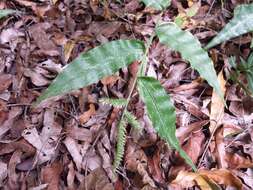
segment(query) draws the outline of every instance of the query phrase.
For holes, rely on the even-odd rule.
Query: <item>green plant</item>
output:
[[[136,85],[137,85],[141,98],[146,105],[148,115],[153,125],[159,136],[167,142],[171,147],[176,149],[195,172],[196,168],[189,157],[181,148],[175,133],[176,128],[175,123],[175,109],[168,94],[164,90],[159,81],[154,78],[145,76],[148,59],[148,52],[154,36],[157,35],[160,41],[172,49],[180,52],[183,58],[190,62],[191,66],[197,70],[219,94],[222,98],[223,95],[220,89],[217,77],[211,60],[208,56],[207,52],[202,49],[199,41],[189,32],[185,32],[173,23],[159,23],[156,28],[155,32],[148,41],[145,48],[143,42],[135,40],[119,40],[107,43],[97,47],[85,53],[81,53],[81,55],[69,64],[57,77],[48,88],[38,99],[36,103],[37,104],[46,99],[61,94],[66,93],[72,90],[81,88],[96,82],[103,78],[116,72],[120,69],[127,66],[134,61],[138,60],[141,61],[138,74],[133,83],[131,90],[127,99],[120,99],[116,100],[107,98],[100,100],[104,103],[110,104],[116,107],[123,107],[123,109],[118,127],[118,140],[114,163],[114,167],[116,170],[119,166],[124,154],[124,148],[126,141],[126,127],[128,123],[134,127],[139,128],[139,124],[134,115],[127,110],[128,105]],[[169,5],[170,1],[166,0],[156,1],[143,1],[145,4],[159,10],[165,9]]]
[[[160,11],[165,9],[170,5],[171,1],[172,0],[139,0],[142,2],[148,7],[151,7],[157,10],[161,10]]]
[[[247,4],[241,5],[236,7],[234,11],[234,16],[232,20],[219,32],[217,36],[212,39],[205,48],[206,49],[208,49],[221,43],[230,39],[241,35],[252,31],[253,29],[253,3],[249,4]]]
[[[213,87],[220,97],[223,97],[223,94],[220,88],[216,73],[214,69],[212,60],[209,57],[206,51],[201,48],[201,45],[197,38],[194,37],[190,32],[181,30],[176,24],[172,23],[164,22],[165,23],[160,23],[156,28],[156,32],[160,42],[166,45],[176,51],[179,51],[184,59],[190,62],[191,66],[199,72],[200,76],[201,76],[207,80],[209,84]]]
[[[239,84],[249,96],[252,96],[253,92],[253,53],[251,53],[248,58],[249,59],[245,60],[241,57],[240,58],[240,63],[238,64],[236,64],[236,60],[233,56],[229,58],[229,62],[232,67],[235,70],[231,72],[231,79]],[[242,73],[243,74],[246,76],[247,81],[247,85],[245,85],[238,79]]]

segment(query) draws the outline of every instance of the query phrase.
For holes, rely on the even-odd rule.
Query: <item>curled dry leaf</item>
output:
[[[209,129],[212,134],[218,126],[220,126],[223,120],[224,114],[224,103],[223,101],[218,94],[217,94],[214,89],[212,96],[211,105],[210,122],[210,124]],[[222,71],[221,71],[218,76],[218,80],[220,84],[220,87],[223,94],[225,94],[226,89],[225,84],[226,86],[226,82],[224,79]]]
[[[33,84],[37,86],[44,86],[50,84],[50,80],[46,79],[43,75],[43,70],[37,67],[38,68],[32,69],[25,69],[24,74],[25,76],[30,78]]]
[[[72,51],[75,46],[75,41],[71,40],[70,40],[65,43],[63,49],[64,47],[64,61],[67,62],[68,62],[69,59],[71,55]]]
[[[196,173],[184,171],[180,171],[178,175],[174,181],[172,181],[172,185],[173,184],[179,185],[185,188],[193,187],[193,186],[197,185],[203,190],[207,190],[220,189],[216,184],[216,183],[221,185],[230,186],[234,187],[239,190],[242,189],[242,183],[240,179],[234,175],[228,170],[224,169],[216,169],[212,170],[200,170]]]
[[[178,186],[185,188],[189,188],[194,186],[197,185],[202,189],[200,190],[213,190],[211,186],[207,180],[202,177],[199,173],[196,173],[184,171],[180,171],[175,180],[173,180],[171,185],[172,185],[173,188],[177,188],[175,187]]]
[[[224,169],[214,169],[212,170],[201,170],[200,169],[199,174],[208,178],[214,181],[219,184],[222,184],[226,186],[230,186],[234,187],[239,190],[240,189],[242,189],[242,183],[240,179],[234,175],[231,171]]]
[[[243,157],[236,153],[227,153],[225,157],[225,161],[226,160],[228,164],[230,169],[237,169],[248,168],[252,168],[253,166],[253,162],[248,158]]]
[[[83,113],[79,118],[80,123],[83,124],[87,122],[90,118],[90,117],[96,113],[95,107],[94,104],[90,104],[89,106],[89,110]]]
[[[146,156],[144,152],[132,143],[128,143],[127,146],[125,158],[126,162],[126,169],[127,169],[133,172],[137,172],[142,176],[142,180],[144,184],[148,184],[153,187],[157,187],[156,186],[153,180],[149,175],[149,174],[147,170],[147,163],[148,161]]]

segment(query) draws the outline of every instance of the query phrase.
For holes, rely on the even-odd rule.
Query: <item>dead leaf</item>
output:
[[[1,74],[0,77],[0,93],[1,93],[8,89],[8,88],[12,83],[12,79],[13,79],[12,75],[8,74]]]
[[[252,168],[253,166],[253,162],[248,158],[243,157],[236,153],[227,153],[225,157],[225,161],[226,160],[228,164],[230,169],[237,169],[248,168]]]
[[[18,37],[25,36],[23,35],[25,34],[17,29],[13,28],[9,28],[7,29],[2,31],[0,35],[0,43],[2,43],[2,44],[11,42],[13,40],[17,39]]]
[[[175,180],[172,181],[172,185],[178,185],[184,188],[189,188],[194,186],[197,185],[202,189],[200,190],[213,190],[212,186],[209,184],[211,183],[206,181],[199,173],[195,173],[184,171],[180,171]]]
[[[77,144],[74,140],[75,139],[73,139],[69,137],[67,137],[66,139],[65,137],[64,143],[73,159],[78,170],[80,170],[82,167],[82,154],[81,156],[80,151]]]
[[[46,184],[47,184],[47,190],[56,190],[60,189],[60,183],[59,185],[60,180],[60,176],[62,172],[63,168],[62,164],[59,162],[55,162],[42,169],[41,176],[42,174],[42,182]]]
[[[216,128],[221,125],[223,120],[224,114],[224,103],[223,101],[215,91],[213,91],[211,103],[210,123],[209,129],[212,134]],[[226,90],[225,84],[226,86],[226,82],[224,79],[223,75],[223,71],[221,71],[218,76],[218,78],[222,92],[225,94]]]
[[[81,184],[79,188],[79,189],[92,190],[113,190],[114,188],[112,184],[109,180],[106,174],[103,169],[99,168],[93,171],[87,176],[85,178]]]
[[[86,142],[92,142],[93,136],[92,132],[89,130],[85,128],[81,128],[77,126],[68,125],[66,129],[67,136],[68,136],[76,140],[78,140]]]
[[[183,148],[189,157],[190,157],[194,164],[196,164],[198,160],[199,157],[203,151],[204,147],[204,145],[203,147],[205,137],[202,131],[198,131],[192,134],[188,141],[183,147]]]
[[[211,170],[200,170],[199,173],[201,175],[207,177],[212,180],[219,184],[222,184],[226,186],[230,186],[234,187],[238,189],[242,189],[242,183],[240,179],[231,173],[231,171],[224,169],[215,169]]]
[[[106,78],[101,79],[102,84],[105,85],[112,85],[116,83],[118,79],[119,81],[120,77],[116,75],[111,75],[113,76],[104,77]]]
[[[72,51],[75,46],[75,41],[71,40],[67,41],[64,45],[64,58],[65,62],[69,62],[68,61],[71,55]]]
[[[40,73],[43,72],[42,70],[37,67],[38,68],[32,69],[25,69],[24,71],[24,75],[27,77],[31,78],[32,83],[37,86],[44,86],[50,84],[50,80],[47,79]]]
[[[0,187],[1,187],[5,184],[3,182],[7,176],[7,164],[3,162],[0,161]]]
[[[35,42],[42,52],[43,53],[50,56],[58,56],[59,54],[59,52],[56,46],[49,37],[47,33],[46,32],[47,29],[50,28],[51,25],[48,23],[39,23],[34,25],[29,28],[29,32],[33,38]]]
[[[96,113],[95,107],[94,104],[90,104],[89,106],[89,110],[85,112],[81,115],[79,116],[79,120],[81,124],[83,124],[87,122],[90,118],[90,117]]]

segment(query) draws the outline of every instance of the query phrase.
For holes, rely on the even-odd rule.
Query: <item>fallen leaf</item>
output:
[[[93,171],[87,176],[85,178],[81,184],[79,188],[79,189],[92,190],[113,190],[114,188],[112,184],[109,180],[105,172],[102,168],[99,168]]]
[[[203,151],[204,147],[204,141],[205,137],[202,131],[199,130],[191,135],[191,138],[189,138],[188,142],[182,147],[193,162],[195,165],[197,162],[199,157]]]
[[[214,91],[213,92],[211,102],[211,107],[210,120],[210,124],[209,129],[212,134],[216,128],[221,125],[223,120],[224,114],[224,103],[223,101],[218,94]],[[218,76],[218,80],[220,84],[220,87],[224,95],[226,91],[226,89],[225,84],[226,86],[226,82],[224,79],[223,75],[223,71],[221,71]]]
[[[230,169],[237,169],[248,168],[252,168],[253,166],[253,162],[248,158],[243,157],[236,153],[227,153],[225,157],[225,161],[226,160],[228,164]]]
[[[12,83],[13,78],[12,75],[8,74],[1,74],[0,77],[0,93],[1,93],[8,89],[8,88]]]
[[[51,25],[48,23],[40,23],[33,25],[29,28],[29,32],[33,38],[34,40],[34,41],[43,53],[50,56],[58,56],[59,54],[59,52],[56,46],[49,37],[45,30],[49,28]]]
[[[66,139],[65,137],[64,143],[69,152],[73,159],[78,170],[81,170],[82,166],[82,156],[79,149],[77,144],[74,139],[73,139],[69,137],[67,137]]]
[[[113,76],[104,77],[106,78],[101,79],[102,84],[105,85],[111,85],[115,84],[118,79],[119,81],[119,76],[115,75],[111,75]]]
[[[65,62],[69,62],[68,61],[71,55],[72,51],[75,46],[75,41],[71,40],[67,41],[64,45],[64,58]]]
[[[199,173],[201,175],[207,177],[212,180],[219,184],[222,184],[226,186],[230,186],[234,187],[238,189],[242,189],[242,183],[240,179],[233,174],[232,175],[231,171],[224,169],[214,169],[212,170],[200,170]]]
[[[211,187],[210,182],[208,182],[198,173],[189,172],[185,171],[180,171],[175,180],[172,181],[172,185],[178,185],[184,188],[189,188],[194,186],[197,185],[199,186],[201,190],[213,190],[212,185]]]
[[[90,118],[90,117],[96,113],[95,107],[94,104],[90,104],[89,106],[89,110],[80,115],[79,118],[80,123],[83,124],[87,122]]]
[[[42,174],[41,178],[43,183],[47,184],[47,190],[56,190],[60,189],[60,183],[59,185],[60,180],[60,176],[62,172],[63,168],[62,164],[59,162],[55,162],[42,169],[41,176]]]
[[[0,161],[0,187],[1,187],[5,184],[3,182],[7,176],[7,164],[3,162]]]
[[[22,32],[17,29],[13,28],[9,28],[7,29],[2,31],[0,35],[0,43],[4,44],[7,43],[11,42],[13,40],[17,39],[19,37],[24,36],[24,33]]]

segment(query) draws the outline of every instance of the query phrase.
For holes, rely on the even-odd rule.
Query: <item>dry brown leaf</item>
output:
[[[43,190],[47,189],[48,185],[49,184],[41,184],[41,185],[34,187],[29,188],[28,190]]]
[[[189,157],[190,157],[194,164],[196,164],[201,153],[202,153],[204,146],[203,147],[205,137],[202,131],[199,130],[199,131],[192,134],[191,139],[190,137],[188,141],[183,147],[183,148]]]
[[[68,125],[66,129],[67,136],[68,136],[76,140],[78,140],[88,142],[92,142],[93,136],[92,132],[89,130],[85,128],[81,128],[77,126]]]
[[[2,43],[2,44],[11,42],[13,40],[17,39],[19,37],[24,36],[24,33],[19,31],[18,29],[14,28],[9,28],[7,29],[2,31],[0,35],[0,43]]]
[[[1,161],[0,162],[0,187],[4,186],[3,185],[3,182],[4,180],[7,176],[7,164]]]
[[[42,76],[41,69],[39,69],[38,67],[34,69],[26,69],[24,70],[24,74],[25,76],[30,78],[33,84],[37,86],[44,86],[50,84],[50,80],[46,79],[43,75]]]
[[[216,130],[215,139],[215,151],[216,157],[218,164],[219,168],[228,168],[228,164],[226,160],[225,161],[226,155],[226,151],[225,149],[226,145],[224,141],[223,132],[223,128]]]
[[[126,164],[126,168],[131,171],[133,172],[137,172],[142,176],[142,180],[144,184],[148,184],[153,187],[157,187],[156,186],[152,178],[150,177],[148,172],[147,171],[147,163],[148,161],[146,156],[143,150],[141,149],[136,149],[138,148],[135,144],[131,143],[128,143],[127,145],[125,158]]]
[[[202,189],[200,190],[213,190],[211,186],[210,187],[210,182],[208,182],[198,173],[189,172],[185,171],[180,171],[175,180],[172,181],[172,185],[178,185],[184,188],[189,188],[194,186],[197,185]]]
[[[13,127],[13,124],[15,120],[22,112],[22,108],[18,107],[13,107],[10,111],[8,115],[8,119],[0,126],[0,140],[4,134],[9,131],[10,128]]]
[[[211,102],[211,107],[210,120],[210,124],[209,129],[212,134],[216,128],[221,125],[222,121],[223,121],[224,113],[224,103],[223,101],[215,91],[213,91]],[[218,78],[222,92],[225,94],[226,90],[225,84],[226,86],[226,82],[224,79],[223,75],[223,71],[221,71],[218,76]]]
[[[34,25],[29,28],[29,32],[33,38],[34,40],[34,41],[40,49],[42,53],[43,53],[50,56],[58,56],[59,54],[58,48],[56,46],[53,42],[54,41],[50,40],[49,36],[46,32],[47,29],[51,27],[52,26],[48,23],[39,23]]]
[[[8,88],[12,83],[12,75],[8,74],[1,74],[0,77],[0,93],[1,93],[6,90],[8,89]]]
[[[47,189],[48,190],[56,190],[60,189],[59,183],[60,179],[60,176],[63,169],[63,165],[59,162],[55,162],[50,165],[46,167],[43,168],[41,174],[42,175],[41,178],[43,183],[48,184]]]
[[[83,124],[87,122],[90,118],[90,117],[96,113],[95,107],[94,104],[90,104],[89,106],[89,110],[85,112],[81,115],[79,116],[79,120],[81,124]]]
[[[87,176],[85,178],[82,182],[79,188],[79,189],[92,190],[113,190],[114,188],[112,182],[111,184],[105,172],[102,168],[99,168],[93,171]]]
[[[116,75],[111,75],[113,76],[104,77],[106,78],[101,79],[102,84],[105,85],[112,85],[116,83],[118,79],[119,81],[120,77]]]
[[[69,62],[68,61],[71,55],[72,51],[75,46],[75,41],[71,40],[67,41],[64,45],[64,58],[65,62]]]
[[[66,139],[65,137],[64,143],[69,152],[73,159],[78,170],[81,170],[82,166],[82,154],[81,156],[79,148],[75,140],[69,137],[67,137]]]
[[[239,189],[237,190],[242,189],[242,183],[240,179],[234,175],[228,170],[224,169],[214,169],[212,170],[200,170],[199,173],[201,175],[207,177],[212,180],[219,184],[222,184],[226,186],[231,186],[236,188]]]
[[[225,157],[225,161],[226,160],[228,164],[230,169],[237,169],[248,168],[252,168],[253,166],[253,162],[248,158],[246,158],[237,154],[238,153],[227,153]]]

